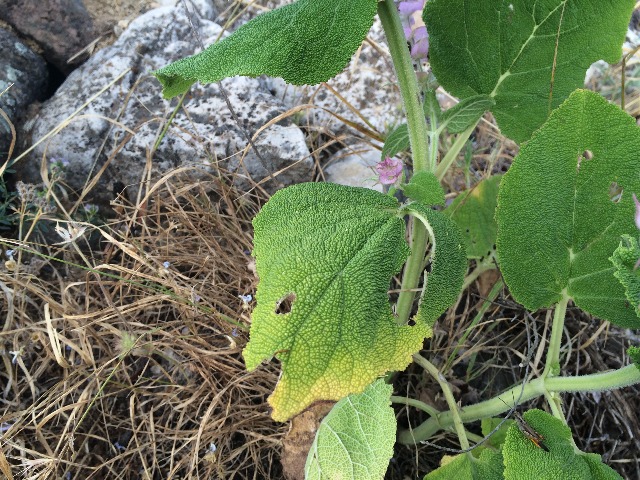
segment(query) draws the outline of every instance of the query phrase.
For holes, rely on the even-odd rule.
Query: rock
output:
[[[0,98],[0,107],[6,114],[17,131],[20,123],[24,117],[28,106],[35,101],[42,99],[47,90],[48,80],[48,73],[46,62],[25,45],[13,34],[0,28],[0,93],[4,92]],[[0,115],[0,163],[6,160],[12,140],[12,135],[10,127],[4,118]]]
[[[383,186],[379,183],[374,166],[381,161],[380,155],[380,151],[366,144],[359,143],[350,147],[343,149],[331,156],[324,171],[326,181],[349,186],[366,187],[381,192],[383,191]]]
[[[81,0],[3,0],[3,6],[0,10],[0,18],[12,26],[19,34],[36,42],[43,51],[44,58],[62,72],[67,73],[86,58],[81,56],[71,63],[67,63],[69,59],[89,45],[99,34],[94,29],[92,20],[84,6]]]
[[[323,110],[323,108],[372,130],[376,130],[380,133],[389,131],[392,126],[404,122],[401,100],[389,52],[385,42],[381,24],[377,18],[367,38],[343,72],[327,82],[330,89],[323,85],[299,87],[286,84],[282,79],[269,79],[268,84],[269,88],[290,107],[302,104],[312,104],[320,108],[305,110],[306,116],[304,123],[308,122],[316,127],[324,127],[334,135],[348,133],[353,134],[353,129],[337,118]],[[331,89],[340,95],[343,99],[333,93]]]
[[[326,83],[345,100],[343,101],[328,88],[322,85],[300,87],[286,84],[281,78],[270,78],[265,80],[265,85],[289,107],[310,103],[320,108],[305,110],[305,116],[301,124],[310,124],[316,127],[325,127],[334,135],[345,133],[353,134],[353,129],[321,108],[325,108],[349,120],[379,132],[388,132],[391,126],[404,122],[401,100],[393,67],[381,24],[377,16],[374,24],[361,48],[357,51],[344,71]],[[227,0],[213,0],[220,15],[217,20],[221,25],[233,20],[232,28],[235,29],[258,14],[291,3],[289,0],[261,0],[259,7],[240,10],[231,2]],[[354,113],[355,109],[363,118]],[[236,17],[239,11],[243,14]]]
[[[308,179],[313,164],[301,130],[284,119],[264,129],[257,140],[264,166],[252,149],[243,159],[241,153],[248,143],[228,109],[217,84],[195,85],[174,117],[157,150],[152,150],[177,102],[162,100],[160,83],[149,73],[173,61],[194,53],[197,41],[192,30],[192,22],[207,45],[221,34],[221,27],[209,20],[216,14],[210,3],[201,1],[200,16],[191,11],[191,20],[186,17],[181,1],[176,7],[163,7],[152,10],[133,21],[113,45],[98,52],[72,73],[29,125],[32,142],[41,139],[119,75],[125,75],[95,99],[57,134],[36,148],[28,163],[19,170],[28,181],[39,181],[40,162],[44,155],[69,162],[65,169],[65,181],[78,191],[100,171],[98,188],[91,188],[90,202],[103,205],[113,198],[113,190],[124,184],[136,191],[150,169],[154,179],[176,168],[185,167],[197,178],[197,167],[206,171],[232,171],[243,188],[279,172],[276,181],[268,180],[263,187],[271,190],[292,183]],[[223,82],[242,128],[252,135],[268,122],[284,112],[286,108],[254,79],[236,77]]]

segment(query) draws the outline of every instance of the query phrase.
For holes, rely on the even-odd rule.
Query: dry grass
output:
[[[2,315],[6,317],[0,337],[4,368],[1,372],[0,416],[3,423],[3,450],[17,478],[279,478],[277,456],[283,427],[270,419],[266,399],[276,380],[276,371],[269,367],[246,373],[240,353],[248,337],[249,311],[239,296],[255,291],[255,278],[250,267],[251,238],[249,224],[259,205],[259,199],[245,195],[241,197],[214,177],[193,185],[178,178],[168,178],[142,206],[119,205],[120,215],[116,222],[86,231],[78,241],[48,248],[29,242],[4,242],[6,247],[21,248],[18,269],[0,272],[0,285],[3,291]],[[36,273],[30,269],[31,259],[47,255]]]

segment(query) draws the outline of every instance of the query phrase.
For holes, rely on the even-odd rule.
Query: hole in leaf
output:
[[[609,188],[609,192],[608,192],[610,200],[614,203],[619,203],[622,197],[623,192],[623,188],[618,185],[617,182],[612,182]]]
[[[592,151],[587,149],[583,153],[578,156],[577,167],[577,171],[581,170],[580,169],[582,161],[588,161],[594,158],[592,157],[594,156]]]
[[[290,313],[292,309],[293,303],[296,299],[295,293],[291,292],[281,298],[276,302],[275,313],[280,315],[282,314],[286,314]]]

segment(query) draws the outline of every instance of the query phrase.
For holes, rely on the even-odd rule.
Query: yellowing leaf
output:
[[[409,253],[405,240],[405,224],[398,211],[396,199],[371,190],[325,183],[308,183],[293,186],[276,193],[254,219],[256,268],[260,281],[256,295],[257,305],[253,312],[250,341],[244,351],[247,368],[254,369],[264,360],[275,356],[282,362],[282,375],[270,400],[274,419],[283,421],[298,413],[316,400],[338,400],[352,393],[358,393],[388,370],[403,370],[411,360],[411,355],[420,349],[429,329],[425,322],[412,326],[398,326],[391,311],[388,294],[391,277],[399,271]]]

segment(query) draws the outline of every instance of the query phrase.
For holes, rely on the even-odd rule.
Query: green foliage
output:
[[[507,419],[500,427],[483,445],[489,447],[500,448],[506,439],[506,434],[510,427],[516,423],[513,419]],[[481,430],[483,437],[488,435],[504,420],[501,418],[491,418],[482,419],[481,424]],[[482,448],[481,446],[472,451],[474,452]]]
[[[444,191],[437,177],[432,172],[422,171],[412,176],[409,183],[405,184],[401,187],[403,191],[409,198],[427,206],[444,206],[445,202]]]
[[[629,235],[623,235],[620,244],[613,254],[610,260],[615,267],[614,276],[620,281],[624,288],[627,299],[636,311],[640,311],[640,269],[636,268],[640,255],[640,247],[637,239]]]
[[[394,412],[390,405],[392,387],[381,380],[377,380],[360,394],[353,394],[339,401],[321,423],[308,456],[305,468],[305,480],[331,480],[340,478],[346,480],[372,480],[384,478],[389,461],[392,456],[395,439],[396,421]]]
[[[559,301],[565,293],[581,308],[599,317],[627,327],[640,327],[640,320],[626,298],[624,289],[615,276],[609,258],[618,245],[621,234],[634,232],[634,203],[630,192],[640,191],[640,178],[637,174],[637,153],[640,149],[640,131],[634,119],[596,94],[588,91],[576,91],[549,119],[521,149],[501,184],[496,215],[498,227],[497,249],[502,273],[515,299],[531,310],[549,306]],[[621,196],[612,195],[619,187],[623,192]]]
[[[396,325],[387,294],[391,277],[399,271],[409,252],[404,239],[405,227],[394,198],[371,190],[325,183],[308,183],[293,186],[276,193],[254,219],[254,253],[260,282],[256,295],[257,305],[253,312],[250,341],[243,352],[247,367],[254,370],[262,360],[278,355],[282,365],[282,375],[270,400],[274,419],[283,421],[299,412],[318,399],[340,399],[351,393],[359,393],[376,378],[389,370],[403,370],[410,361],[412,354],[419,350],[429,330],[426,324],[420,322],[413,327]],[[283,298],[290,300],[290,307],[282,311]]]
[[[408,150],[410,146],[407,123],[404,123],[395,128],[387,137],[381,152],[381,158],[392,157],[400,153]]]
[[[446,457],[443,459],[442,466],[426,475],[423,480],[504,480],[502,473],[504,468],[503,463],[502,454],[498,451],[487,449],[483,449],[478,459],[468,454],[461,454],[451,458]]]
[[[640,370],[640,348],[638,347],[632,346],[628,348],[627,353],[636,367]]]
[[[544,437],[544,443],[551,451],[547,452],[537,446],[522,433],[515,424],[508,431],[502,451],[505,465],[504,476],[505,480],[587,480],[622,479],[614,471],[602,463],[599,455],[587,454],[577,451],[573,442],[570,429],[561,421],[540,410],[530,410],[524,414],[525,420],[535,431]]]
[[[492,253],[496,242],[497,226],[494,218],[499,187],[502,175],[495,175],[483,180],[474,187],[460,194],[445,211],[456,223],[462,232],[465,243],[468,258],[477,260],[486,257]]]
[[[527,140],[549,115],[573,90],[582,86],[587,68],[600,58],[614,64],[619,61],[629,19],[636,0],[617,0],[606,2],[599,0],[549,0],[545,2],[532,2],[528,0],[429,0],[426,5],[424,17],[429,33],[430,48],[429,57],[433,71],[441,85],[452,94],[462,99],[481,94],[489,95],[496,101],[492,109],[503,134],[519,142]]]
[[[361,44],[373,23],[377,8],[377,0],[300,0],[259,16],[237,29],[232,35],[212,45],[199,54],[179,60],[154,73],[162,84],[165,98],[170,98],[187,91],[194,82],[209,83],[228,77],[239,75],[254,77],[264,74],[282,78],[287,82],[297,85],[316,84],[326,81],[338,74],[348,63],[353,54]]]
[[[462,132],[472,125],[476,123],[485,112],[493,107],[495,103],[494,99],[487,95],[475,95],[462,100],[453,107],[445,111],[442,117],[440,128],[446,128],[451,133],[458,133]]]
[[[467,264],[463,241],[462,237],[456,224],[448,217],[442,213],[423,206],[417,203],[406,205],[405,210],[419,220],[426,226],[431,242],[430,267],[425,275],[423,288],[417,313],[415,319],[418,324],[425,324],[431,327],[442,313],[454,303],[461,291]]]

